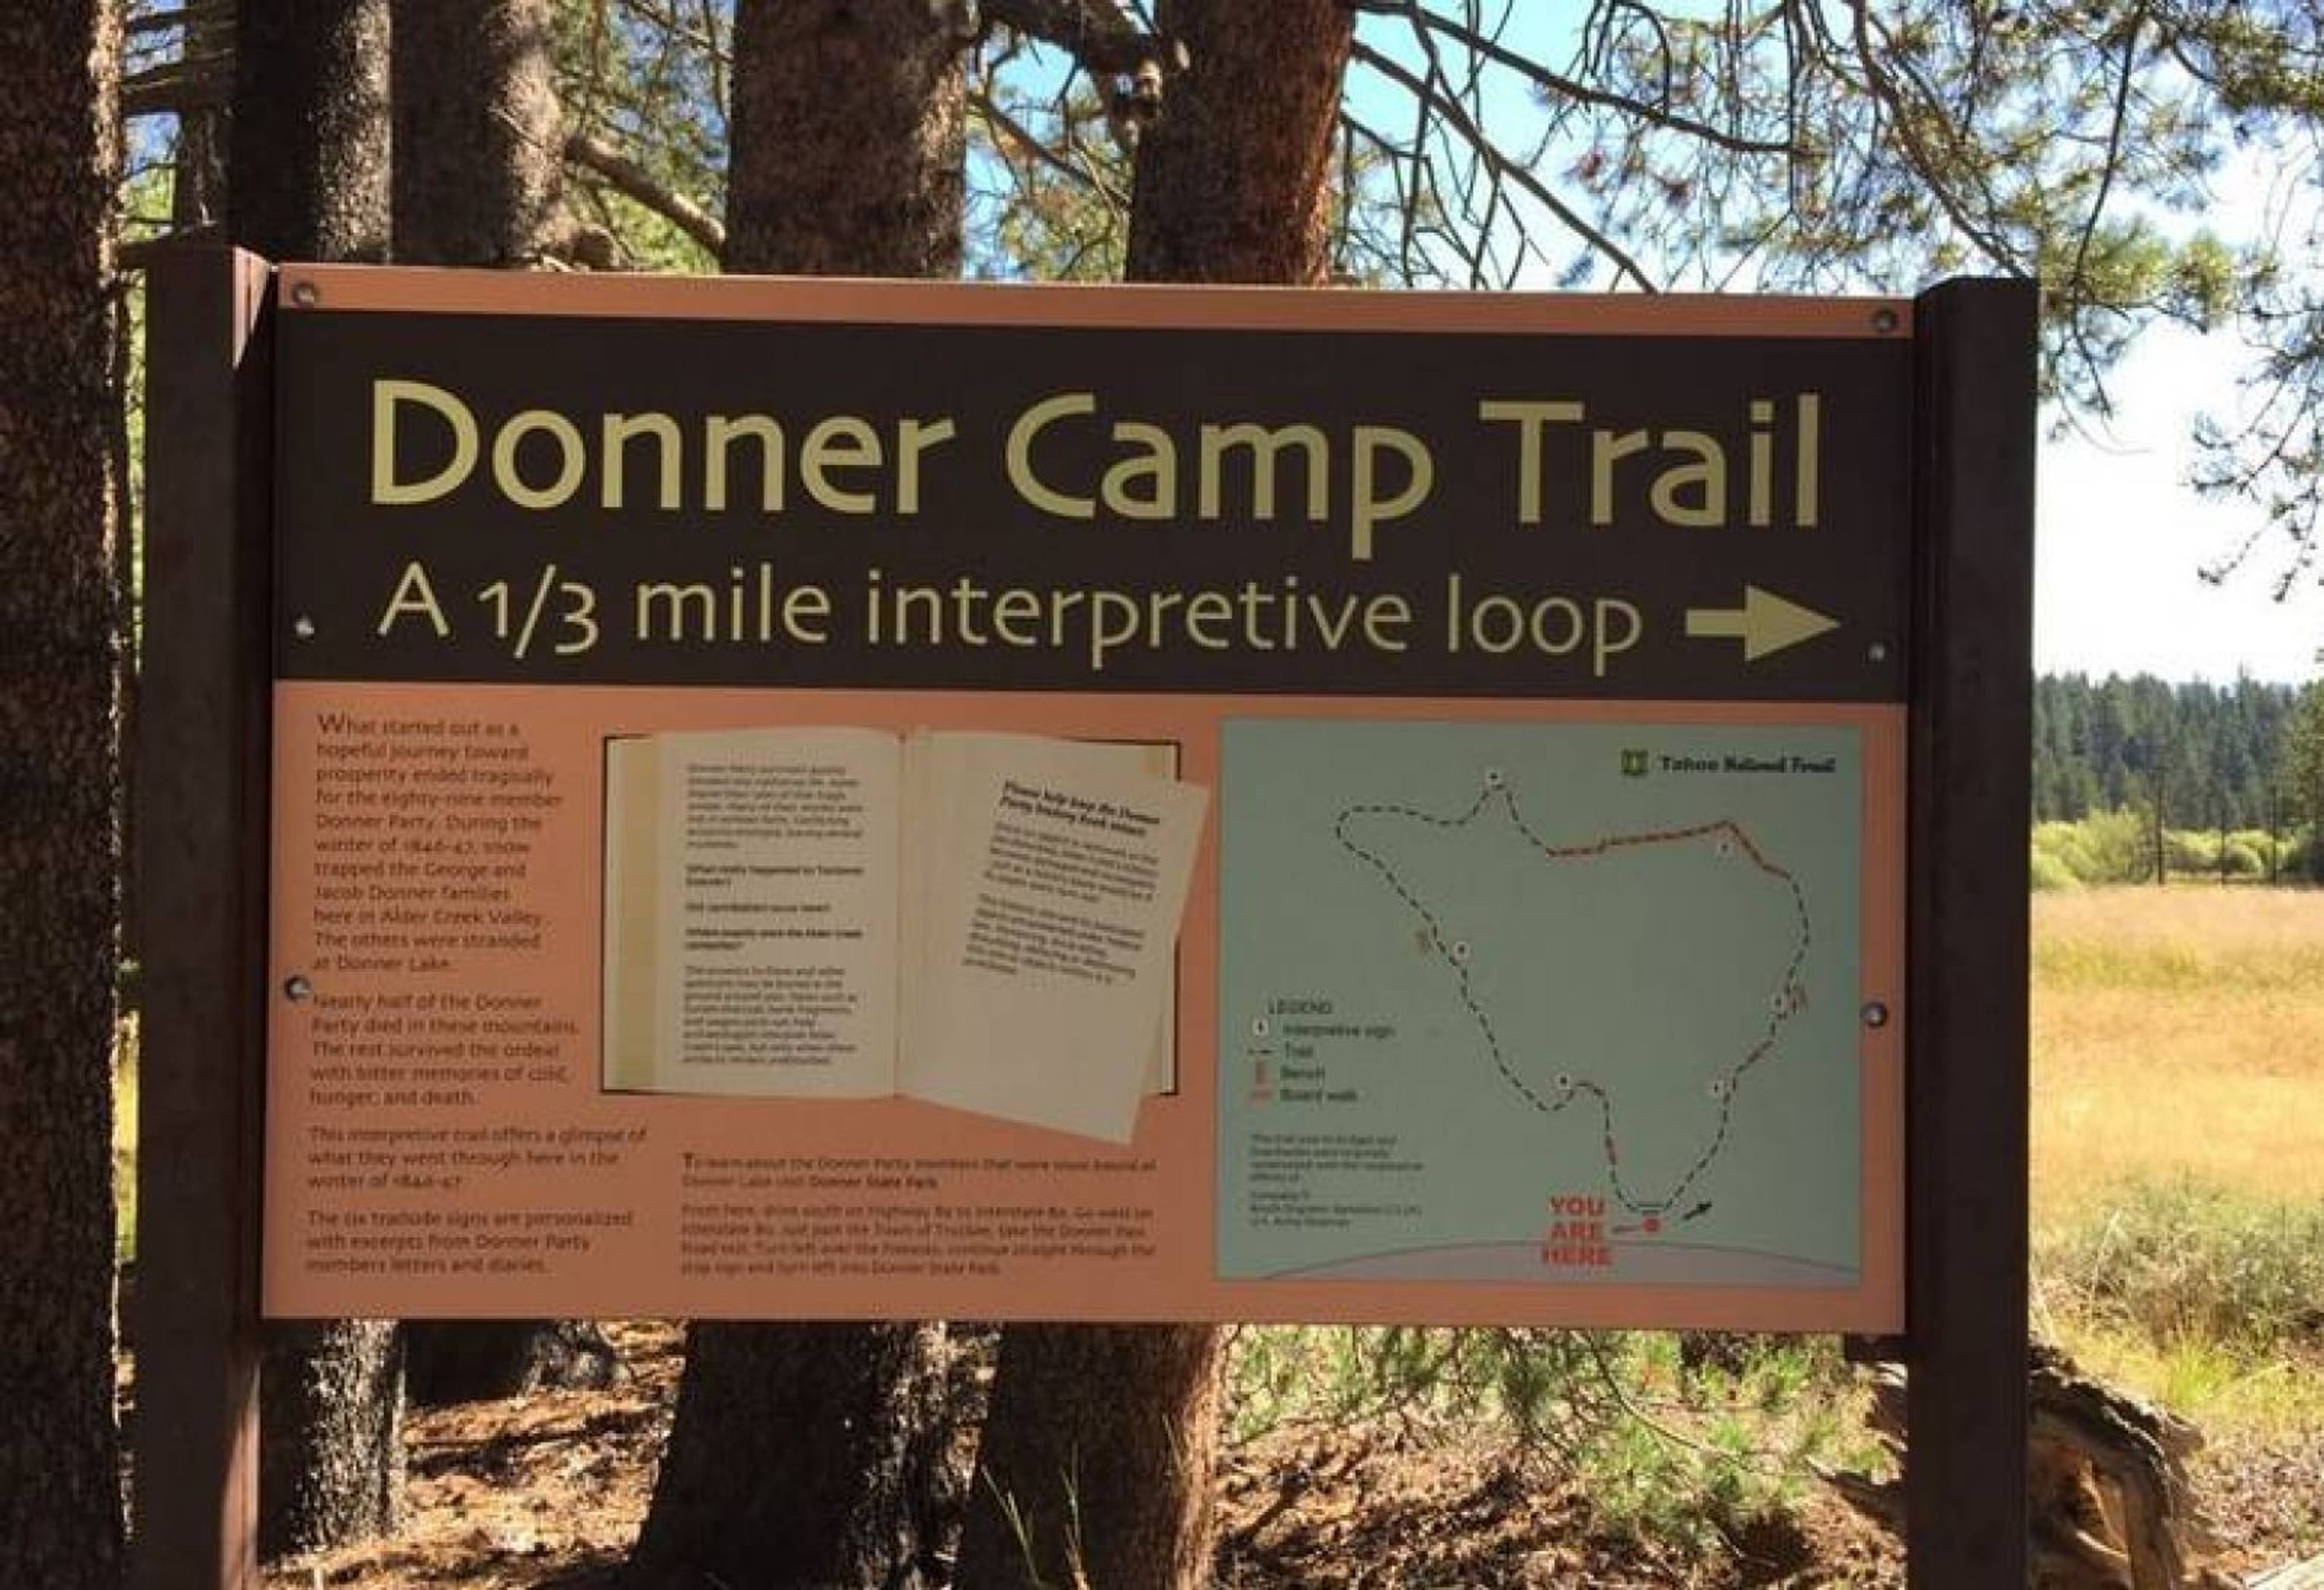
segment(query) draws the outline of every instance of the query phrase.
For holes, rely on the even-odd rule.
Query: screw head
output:
[[[1888,1007],[1885,1002],[1875,1000],[1866,1002],[1861,1010],[1861,1018],[1866,1027],[1877,1029],[1884,1027],[1888,1024],[1890,1014]]]
[[[309,639],[313,638],[317,632],[317,628],[312,620],[305,615],[300,615],[294,620],[291,627],[292,632],[299,639]]]
[[[1901,325],[1901,317],[1894,308],[1884,307],[1874,310],[1871,319],[1872,327],[1879,334],[1887,335],[1895,333]]]
[[[301,280],[293,283],[290,291],[291,301],[297,306],[302,308],[313,308],[321,301],[319,289],[312,280]]]
[[[285,997],[294,1003],[304,1002],[312,997],[313,989],[310,980],[303,974],[293,974],[285,979],[282,989]]]

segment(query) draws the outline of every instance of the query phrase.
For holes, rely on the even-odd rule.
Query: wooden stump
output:
[[[2029,1471],[2033,1590],[2235,1590],[2234,1582],[2203,1564],[2213,1544],[2189,1484],[2185,1462],[2201,1445],[2200,1433],[2185,1420],[2082,1375],[2061,1351],[2036,1342],[2029,1348]],[[1905,1426],[1905,1371],[1893,1364],[1877,1369],[1870,1423],[1898,1462],[1910,1461]],[[1857,1474],[1827,1471],[1826,1476],[1851,1503],[1891,1529],[1902,1530],[1905,1491],[1901,1481],[1875,1482]],[[2290,1590],[2307,1582],[2296,1579],[2268,1590]]]

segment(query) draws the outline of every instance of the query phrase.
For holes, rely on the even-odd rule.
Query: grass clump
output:
[[[2038,1260],[2046,1300],[2096,1324],[2134,1329],[2155,1345],[2205,1344],[2252,1359],[2316,1346],[2324,1337],[2324,1203],[2272,1199],[2182,1177],[2131,1181],[2100,1213],[2085,1218],[2045,1240]]]

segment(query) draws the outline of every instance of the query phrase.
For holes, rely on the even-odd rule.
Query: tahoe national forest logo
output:
[[[1623,749],[1620,753],[1620,770],[1623,777],[1644,777],[1649,772],[1647,749]]]

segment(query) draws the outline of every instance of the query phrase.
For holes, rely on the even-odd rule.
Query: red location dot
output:
[[[1660,1231],[1662,1223],[1659,1218],[1655,1216],[1646,1216],[1644,1220],[1644,1229],[1648,1234],[1655,1234]]]

